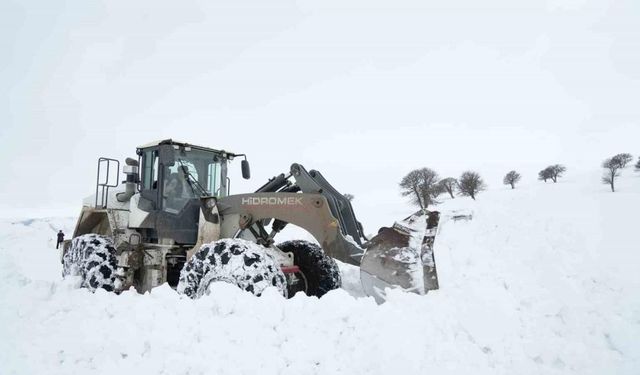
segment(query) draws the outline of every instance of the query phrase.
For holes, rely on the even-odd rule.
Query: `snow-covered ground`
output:
[[[214,285],[213,294],[195,301],[181,297],[165,285],[144,296],[129,291],[118,296],[101,291],[94,294],[75,288],[73,280],[60,280],[61,267],[53,238],[58,228],[72,234],[74,218],[0,222],[0,374],[398,374],[640,374],[640,247],[637,240],[640,176],[626,171],[615,194],[599,183],[599,174],[569,177],[557,184],[537,182],[518,186],[516,190],[495,189],[480,194],[477,201],[460,198],[446,201],[438,208],[445,214],[458,209],[473,211],[472,221],[443,220],[435,248],[441,290],[422,296],[393,291],[385,304],[378,305],[359,290],[357,269],[343,265],[344,289],[333,291],[321,299],[298,295],[287,301],[272,291],[259,298],[225,284]]]

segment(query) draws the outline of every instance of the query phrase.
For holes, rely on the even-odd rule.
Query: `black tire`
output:
[[[206,294],[211,283],[218,281],[222,281],[230,283],[257,296],[261,295],[267,287],[276,287],[283,296],[287,296],[286,280],[284,274],[275,258],[266,252],[264,248],[254,243],[240,239],[223,239],[200,247],[187,262],[181,272],[177,290],[180,294],[184,294],[191,298],[198,298]]]
[[[70,248],[66,251],[63,257],[63,277],[70,276],[79,276],[83,279],[81,286],[93,291],[100,288],[110,291],[114,291],[116,287],[116,277],[117,261],[116,252],[113,242],[110,238],[96,234],[86,234],[73,238]]]
[[[282,251],[293,253],[294,257],[294,263],[298,266],[306,281],[306,294],[310,296],[315,296],[320,297],[332,290],[340,288],[342,284],[341,275],[338,267],[334,259],[326,255],[322,249],[317,245],[308,241],[298,240],[284,242],[276,246]]]

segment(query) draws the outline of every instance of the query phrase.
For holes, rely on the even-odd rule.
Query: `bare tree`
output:
[[[347,200],[351,202],[355,198],[354,195],[347,193],[343,194],[343,195]]]
[[[503,184],[507,185],[511,185],[511,186],[513,190],[515,188],[515,184],[519,182],[521,179],[521,175],[517,172],[514,169],[506,174],[503,180]]]
[[[464,196],[469,196],[475,200],[477,193],[481,191],[486,189],[486,185],[478,173],[471,171],[465,171],[461,176],[458,181],[458,189],[460,194]]]
[[[633,156],[631,154],[627,153],[623,153],[615,155],[611,159],[612,161],[618,164],[620,168],[625,168],[628,164],[630,162],[633,160]]]
[[[566,167],[560,164],[556,164],[548,167],[544,170],[543,171],[547,177],[547,179],[550,178],[555,183],[557,182],[558,178],[562,177],[562,176],[566,171]],[[546,183],[546,178],[545,181]]]
[[[638,160],[638,161],[635,165],[635,169],[636,171],[640,171],[640,156]]]
[[[410,196],[413,203],[418,205],[423,210],[427,208],[430,204],[436,204],[435,198],[442,192],[437,188],[438,174],[434,171],[428,168],[421,168],[410,172],[400,181],[401,193],[404,196]]]
[[[458,181],[454,178],[450,177],[442,180],[437,184],[439,184],[442,191],[443,192],[447,192],[453,200],[455,198],[454,194]]]
[[[552,179],[551,172],[550,168],[548,167],[539,172],[538,174],[538,178],[539,180],[543,180],[546,184],[547,180]]]
[[[604,160],[601,167],[605,168],[605,173],[602,178],[602,182],[605,184],[609,184],[611,188],[612,192],[615,192],[615,179],[620,176],[619,169],[622,168],[619,160],[616,160],[615,157]]]

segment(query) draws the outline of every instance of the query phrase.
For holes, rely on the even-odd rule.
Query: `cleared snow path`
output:
[[[100,291],[94,294],[75,288],[73,280],[60,281],[60,264],[54,240],[57,229],[72,233],[73,219],[43,219],[0,223],[0,374],[399,374],[640,374],[640,249],[637,238],[640,178],[625,178],[619,185],[620,192],[612,194],[590,176],[582,180],[524,185],[515,190],[495,190],[482,193],[476,202],[457,198],[438,207],[445,213],[457,209],[473,210],[474,218],[471,222],[444,220],[435,248],[441,290],[422,297],[395,291],[388,302],[379,306],[359,291],[357,270],[343,264],[345,290],[336,290],[319,300],[300,295],[286,301],[272,290],[259,299],[226,284],[216,284],[211,295],[195,301],[181,297],[165,285],[144,296],[128,291],[119,296]]]

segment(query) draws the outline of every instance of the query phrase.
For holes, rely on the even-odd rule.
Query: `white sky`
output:
[[[355,208],[373,216],[377,207],[399,205],[393,214],[402,216],[407,208],[396,184],[411,169],[426,166],[455,177],[468,168],[480,171],[492,188],[501,188],[502,176],[510,169],[522,170],[526,180],[534,181],[538,170],[551,163],[565,163],[570,171],[597,168],[601,160],[620,151],[640,155],[640,1],[621,1],[405,0],[383,1],[324,0],[134,1],[4,1],[0,2],[0,163],[5,167],[0,186],[0,216],[26,216],[54,212],[77,213],[82,199],[94,190],[97,157],[133,157],[135,146],[166,137],[249,154],[253,177],[248,183],[235,178],[231,186],[236,193],[252,191],[273,175],[287,171],[293,161],[321,171],[339,190],[356,195]],[[231,170],[239,176],[238,162]]]

